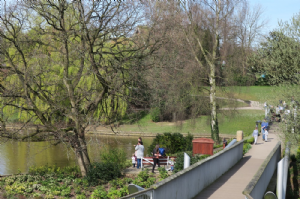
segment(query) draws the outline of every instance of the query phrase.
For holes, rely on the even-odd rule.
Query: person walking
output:
[[[154,162],[153,166],[152,173],[154,173],[154,170],[157,163],[158,167],[160,167],[159,158],[159,156],[161,156],[159,152],[159,145],[156,145],[156,146],[153,151],[153,164]]]
[[[265,135],[265,142],[267,142],[268,132],[268,130],[266,130],[264,131]]]
[[[258,127],[255,127],[255,131],[254,129],[252,136],[254,137],[254,144],[256,145],[257,144],[258,132]]]
[[[265,132],[264,131],[268,129],[268,121],[267,123],[265,119],[264,118],[264,122],[261,123],[261,130],[263,138],[264,141],[265,139]]]
[[[137,162],[137,168],[138,170],[141,166],[141,160],[144,156],[144,146],[143,146],[141,141],[139,141],[135,148],[136,152]]]

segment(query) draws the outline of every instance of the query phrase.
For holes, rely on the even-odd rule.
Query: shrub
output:
[[[166,169],[162,167],[158,167],[159,173],[159,177],[163,179],[167,178],[169,176],[167,170]]]
[[[296,157],[297,164],[298,163],[300,163],[300,146],[298,146]]]
[[[119,167],[120,167],[120,169],[126,168],[128,164],[125,151],[121,148],[113,148],[109,147],[106,149],[101,151],[100,156],[101,162],[108,163],[112,163]],[[130,166],[132,165],[130,162]]]
[[[161,111],[160,110],[158,107],[154,107],[156,108],[152,108],[150,112],[150,116],[152,121],[155,122],[159,122],[160,120]]]
[[[182,134],[178,133],[172,133],[166,132],[162,134],[157,134],[155,138],[153,139],[152,144],[148,147],[148,151],[152,152],[156,145],[157,144],[159,144],[161,148],[162,147],[166,148],[166,153],[171,154],[172,154],[184,151],[188,151],[192,150],[192,145],[193,135],[189,134],[185,137]]]
[[[249,144],[253,144],[254,142],[254,137],[252,136],[247,136],[249,137],[245,137],[244,140],[244,144],[249,143]]]
[[[96,199],[100,198],[102,199],[106,199],[108,198],[107,193],[103,186],[98,186],[91,195],[91,199]]]
[[[296,154],[292,154],[290,157],[290,158],[292,162],[296,162],[297,160],[297,159],[295,155]]]
[[[95,162],[90,165],[89,170],[87,174],[86,178],[90,184],[95,185],[99,184],[99,180],[101,180],[105,182],[107,182],[113,179],[115,179],[119,177],[121,177],[121,170],[118,164],[110,162],[103,162],[97,163],[99,162]]]
[[[251,144],[247,143],[243,145],[243,155],[249,151],[252,147],[251,148]]]

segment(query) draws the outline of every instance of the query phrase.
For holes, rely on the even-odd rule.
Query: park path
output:
[[[269,130],[268,142],[262,141],[262,136],[259,136],[257,145],[252,145],[252,148],[244,156],[239,162],[223,175],[208,187],[198,194],[194,199],[218,199],[223,198],[238,199],[242,199],[246,197],[242,193],[257,171],[265,159],[273,149],[279,140],[278,136],[277,136],[274,128]]]

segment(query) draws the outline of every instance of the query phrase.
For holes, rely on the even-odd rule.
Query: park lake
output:
[[[56,165],[60,167],[75,165],[76,164],[75,157],[74,153],[72,149],[67,147],[69,145],[63,143],[56,145],[52,145],[51,141],[35,142],[20,142],[8,140],[0,140],[0,175],[14,174],[19,172],[23,173],[27,173],[30,166]],[[134,151],[134,147],[137,143],[137,137],[129,136],[114,136],[94,135],[96,134],[86,136],[86,139],[88,147],[88,151],[92,161],[99,161],[100,154],[103,149],[108,147],[117,147],[121,148],[125,151],[129,160]],[[148,152],[148,147],[153,139],[152,137],[144,137],[143,141],[145,148],[145,154],[149,153]]]

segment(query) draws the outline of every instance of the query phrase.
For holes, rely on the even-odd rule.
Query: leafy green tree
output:
[[[266,42],[261,43],[261,45],[257,52],[251,56],[248,60],[250,65],[255,73],[259,75],[265,75],[266,82],[270,85],[276,85],[289,83],[292,84],[296,84],[299,82],[300,62],[300,44],[298,39],[293,37],[288,36],[282,32],[274,31],[270,32]]]

